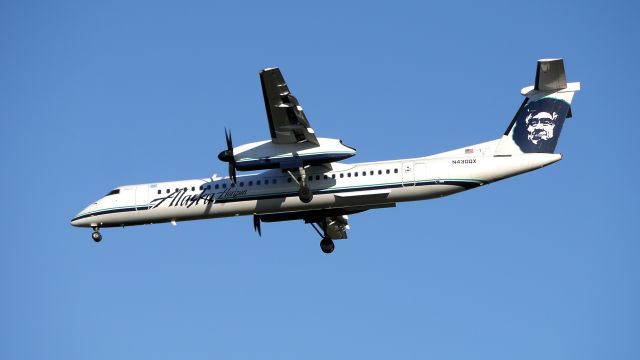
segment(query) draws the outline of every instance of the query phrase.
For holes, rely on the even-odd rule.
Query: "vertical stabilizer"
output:
[[[509,125],[496,149],[496,155],[505,155],[529,153],[554,153],[565,119],[571,117],[571,103],[575,92],[580,90],[580,82],[567,83],[562,59],[543,59],[538,61],[536,74],[535,85],[524,88],[520,91],[525,99]]]

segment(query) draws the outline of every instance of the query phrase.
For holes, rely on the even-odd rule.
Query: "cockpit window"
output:
[[[113,190],[106,195],[107,196],[118,194],[120,193],[120,189],[116,189],[114,190]]]

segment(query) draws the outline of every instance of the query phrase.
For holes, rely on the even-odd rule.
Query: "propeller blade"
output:
[[[217,157],[222,161],[228,162],[229,166],[229,177],[234,184],[236,181],[236,177],[235,160],[233,151],[233,147],[231,131],[226,129],[226,126],[224,129],[225,135],[225,139],[227,147],[227,150],[222,151]]]
[[[233,184],[234,183],[235,185],[236,181],[236,172],[235,165],[233,162],[229,162],[229,167],[228,165],[229,172],[229,176]]]
[[[224,130],[225,132],[225,137],[227,148],[227,150],[231,153],[229,154],[233,154],[233,151],[232,138],[230,130],[227,132],[226,126]]]
[[[260,219],[258,215],[254,215],[253,217],[253,221],[254,229],[259,235],[261,238],[261,223]]]

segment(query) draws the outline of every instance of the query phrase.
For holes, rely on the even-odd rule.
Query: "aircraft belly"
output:
[[[434,184],[436,183],[427,185],[400,188],[392,190],[389,196],[389,200],[393,202],[401,202],[431,199],[449,195],[465,190],[464,188],[458,185],[444,184]]]

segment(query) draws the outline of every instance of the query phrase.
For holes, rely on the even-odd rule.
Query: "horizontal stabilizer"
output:
[[[535,83],[535,90],[549,92],[553,92],[567,88],[567,84],[564,66],[563,59],[540,59],[537,64],[537,69]]]

